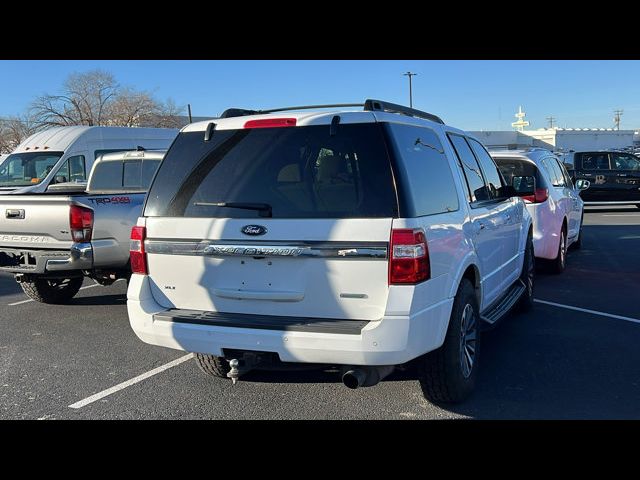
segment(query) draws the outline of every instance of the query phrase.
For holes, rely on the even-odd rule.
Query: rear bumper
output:
[[[11,248],[0,248],[0,271],[5,271],[13,273],[40,274],[62,271],[88,270],[93,268],[93,251],[91,243],[76,243],[67,251],[21,249]]]
[[[337,333],[314,328],[282,329],[259,328],[246,324],[247,318],[238,318],[243,327],[227,326],[234,314],[224,314],[225,322],[189,321],[185,319],[175,321],[175,310],[167,309],[159,305],[152,296],[148,276],[133,274],[129,285],[127,306],[131,327],[141,340],[150,344],[192,352],[206,353],[222,357],[224,349],[276,352],[283,362],[332,364],[339,365],[395,365],[404,363],[441,346],[444,340],[453,301],[448,299],[411,316],[384,316],[381,320],[366,322],[353,321],[361,325],[355,330],[343,330],[349,333]],[[349,321],[338,320],[334,323],[343,325]],[[198,317],[207,317],[206,313]]]

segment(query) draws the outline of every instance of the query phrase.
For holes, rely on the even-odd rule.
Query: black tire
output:
[[[580,250],[581,248],[583,234],[583,230],[584,214],[582,214],[581,219],[580,227],[578,235],[578,237],[571,245],[570,249],[575,250]]]
[[[535,259],[532,235],[530,232],[527,238],[527,242],[525,248],[525,254],[523,263],[523,267],[520,279],[524,284],[526,288],[524,293],[519,300],[517,307],[518,311],[523,312],[529,311],[533,306],[533,301],[535,281]]]
[[[566,256],[567,252],[566,241],[566,229],[564,225],[563,226],[560,233],[560,238],[557,256],[554,260],[552,260],[550,265],[552,273],[559,274],[565,270],[566,266]]]
[[[453,305],[452,312],[444,344],[438,349],[425,355],[420,363],[419,380],[425,398],[434,403],[456,403],[465,400],[474,390],[477,376],[480,347],[480,319],[478,305],[474,288],[469,280],[463,279],[458,289]],[[464,329],[469,333],[466,337],[467,343],[463,341],[463,322],[465,311],[470,324],[475,333],[475,338],[472,342],[469,336],[472,328]],[[465,343],[468,346],[473,343],[473,356],[470,369],[464,355]],[[472,318],[468,318],[470,309],[473,314]]]
[[[228,378],[227,373],[231,370],[228,361],[221,357],[206,354],[196,353],[195,356],[195,360],[199,368],[205,373],[212,376],[223,378]]]
[[[82,285],[84,277],[74,277],[65,279],[54,279],[36,278],[30,281],[20,283],[23,290],[30,298],[41,303],[52,304],[64,304],[69,302],[77,293]]]

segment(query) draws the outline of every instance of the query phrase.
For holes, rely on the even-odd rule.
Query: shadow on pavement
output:
[[[95,295],[83,297],[77,297],[72,299],[68,305],[102,306],[126,305],[127,298],[126,294],[111,294],[109,295]]]

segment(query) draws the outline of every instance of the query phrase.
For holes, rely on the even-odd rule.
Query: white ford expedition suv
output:
[[[435,115],[380,101],[366,100],[363,111],[344,110],[352,105],[301,107],[263,111],[228,109],[220,119],[191,124],[183,129],[170,148],[153,181],[144,209],[131,235],[131,264],[133,273],[128,291],[128,312],[132,328],[143,342],[196,353],[196,362],[206,373],[235,380],[248,370],[286,367],[295,364],[338,366],[345,385],[351,388],[374,385],[397,367],[415,359],[424,395],[433,402],[458,402],[470,395],[477,377],[482,325],[495,323],[515,305],[527,310],[532,305],[534,266],[531,217],[511,186],[507,186],[484,146],[463,131],[447,126]],[[341,111],[326,111],[326,107],[341,107]]]

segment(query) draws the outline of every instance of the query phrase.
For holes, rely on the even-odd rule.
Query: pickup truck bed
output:
[[[140,215],[145,193],[87,194],[57,194],[0,195],[0,270],[21,273],[43,274],[73,270],[89,270],[102,268],[126,269],[129,258],[129,248],[128,241],[131,227]],[[94,217],[91,242],[74,242],[71,235],[70,222],[70,210],[72,205],[92,209]]]

